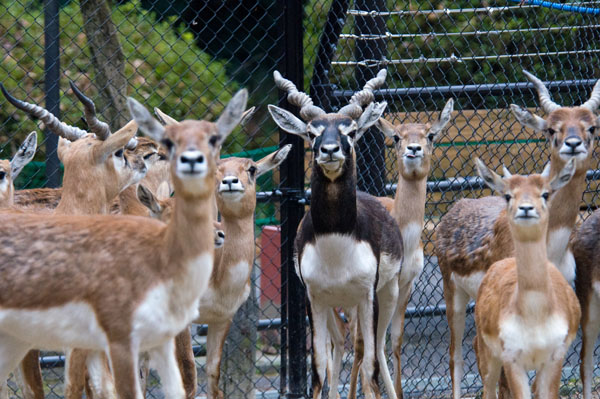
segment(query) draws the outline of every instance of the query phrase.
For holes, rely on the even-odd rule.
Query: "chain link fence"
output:
[[[293,80],[291,69],[300,68],[297,79],[323,108],[334,111],[382,67],[388,68],[387,88],[377,92],[377,98],[388,102],[388,119],[398,122],[434,122],[448,97],[456,98],[455,113],[448,129],[435,147],[426,204],[425,268],[414,289],[406,321],[402,363],[405,395],[412,397],[449,396],[448,350],[449,334],[445,314],[441,279],[431,240],[439,219],[457,199],[490,194],[464,178],[474,176],[473,157],[478,156],[494,168],[503,163],[514,173],[540,172],[550,155],[543,137],[521,127],[507,110],[511,102],[538,110],[537,96],[522,74],[522,68],[553,84],[550,90],[558,104],[575,105],[585,100],[599,75],[600,1],[540,4],[536,1],[454,1],[328,0],[280,1],[254,0],[224,1],[138,0],[109,2],[105,0],[59,1],[16,0],[0,3],[1,82],[19,98],[58,110],[63,121],[83,128],[82,109],[67,87],[71,79],[96,102],[99,113],[115,129],[129,120],[123,101],[129,95],[178,119],[193,118],[214,120],[235,91],[244,86],[250,90],[249,104],[259,108],[250,122],[229,137],[221,154],[260,158],[276,148],[281,138],[267,113],[266,104],[279,102],[271,73],[276,67]],[[273,397],[306,395],[309,366],[303,298],[290,263],[291,242],[306,199],[303,192],[309,182],[309,153],[299,148],[280,171],[261,178],[256,216],[256,258],[251,298],[239,311],[224,349],[221,384],[226,397]],[[391,196],[398,177],[393,144],[375,130],[362,137],[359,156],[359,187],[373,193]],[[36,123],[1,99],[0,106],[2,157],[9,158],[29,131],[39,129]],[[60,183],[60,169],[52,166],[56,150],[51,141],[41,142],[36,159],[17,180],[18,189]],[[465,369],[463,391],[475,395],[481,387],[471,343],[474,335],[473,317],[469,315],[464,339]],[[57,353],[43,353],[44,379],[49,397],[62,397],[62,358]],[[580,390],[578,371],[580,341],[576,341],[567,358],[561,395],[573,398]],[[200,395],[206,394],[205,347],[206,326],[193,326]],[[581,218],[588,216],[598,202],[595,180],[590,180],[583,200]],[[340,390],[346,392],[353,353],[348,345]],[[162,397],[158,381],[152,379],[148,393],[153,397]],[[11,380],[14,396],[21,396]]]

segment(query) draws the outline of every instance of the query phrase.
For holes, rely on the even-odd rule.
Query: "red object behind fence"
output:
[[[261,241],[261,246],[262,250],[260,256],[260,262],[262,271],[260,279],[261,305],[271,303],[279,305],[281,301],[280,252],[281,242],[281,231],[280,226],[273,226],[267,225],[262,228]]]

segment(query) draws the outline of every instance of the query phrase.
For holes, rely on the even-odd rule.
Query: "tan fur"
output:
[[[446,314],[451,332],[450,347],[450,370],[455,398],[460,389],[460,381],[454,381],[456,367],[462,367],[454,363],[455,351],[462,351],[454,345],[463,337],[455,337],[456,324],[464,316],[465,310],[456,308],[454,304],[457,297],[468,295],[463,287],[457,285],[456,276],[468,277],[478,272],[485,272],[495,262],[514,254],[514,246],[508,226],[508,222],[504,208],[504,199],[497,197],[487,197],[476,199],[461,199],[445,214],[435,230],[435,249],[444,283],[444,296],[447,309]],[[597,124],[595,115],[589,110],[581,107],[563,107],[550,113],[546,119],[547,126],[556,132],[552,135],[547,131],[546,137],[550,143],[551,178],[566,165],[559,152],[564,140],[570,134],[576,134],[588,149],[587,158],[583,161],[577,161],[575,174],[569,183],[555,194],[550,206],[550,214],[548,237],[559,228],[573,229],[585,185],[585,173],[589,167],[593,145],[593,135],[587,130]]]
[[[201,184],[190,188],[173,173],[174,185],[177,193],[172,221],[169,225],[143,218],[116,216],[49,216],[42,218],[36,215],[1,214],[3,236],[13,238],[0,251],[0,256],[10,258],[11,267],[3,271],[2,283],[6,288],[0,296],[0,306],[5,309],[46,309],[68,303],[83,302],[91,306],[101,327],[107,333],[117,391],[120,397],[136,397],[136,384],[130,339],[133,312],[151,288],[162,282],[171,281],[177,289],[170,292],[173,312],[180,309],[179,303],[194,304],[198,294],[190,291],[187,262],[201,254],[213,254],[213,244],[211,234],[210,201],[214,187],[214,171],[216,167],[208,139],[216,133],[215,124],[203,121],[187,121],[176,127],[166,129],[166,134],[175,144],[174,160],[186,149],[196,148],[205,154],[208,171]],[[29,256],[31,242],[36,242],[36,256]],[[60,242],[60,250],[55,246]]]
[[[541,385],[536,387],[539,397],[557,397],[560,383],[560,369],[569,346],[576,335],[580,316],[580,309],[574,292],[563,276],[546,257],[546,234],[549,210],[542,198],[542,192],[550,191],[548,181],[537,174],[529,177],[517,176],[506,179],[512,198],[508,204],[507,216],[515,248],[516,258],[508,258],[495,263],[488,270],[478,291],[475,315],[477,334],[475,346],[480,373],[484,382],[483,399],[496,397],[495,384],[499,377],[500,365],[504,366],[509,387],[515,399],[529,397],[523,386],[517,383],[518,379],[526,378],[527,365],[520,352],[514,353],[511,348],[520,343],[506,340],[501,334],[502,328],[514,328],[512,323],[525,323],[522,328],[529,329],[546,325],[550,319],[557,318],[564,321],[568,328],[566,336],[557,344],[544,346],[533,357],[548,356],[548,362],[536,367],[538,379],[543,379]],[[527,226],[516,223],[518,206],[532,204],[540,217],[538,221]],[[529,295],[536,295],[536,305],[533,309]],[[544,395],[542,389],[550,393]],[[498,346],[492,342],[500,342]]]
[[[223,394],[219,388],[220,366],[223,346],[233,317],[239,307],[248,297],[250,290],[250,279],[255,253],[254,230],[254,213],[256,205],[256,177],[278,165],[283,159],[276,159],[281,149],[256,162],[250,159],[230,157],[219,161],[216,177],[216,201],[222,220],[214,227],[223,229],[226,239],[223,247],[215,251],[214,265],[208,289],[200,301],[199,312],[200,316],[193,322],[201,324],[208,324],[207,357],[206,373],[208,378],[208,390],[207,397],[213,399],[222,398]],[[185,330],[176,338],[176,351],[180,362],[182,376],[185,387],[194,387],[193,391],[186,389],[187,398],[195,397],[196,378],[194,357],[189,342],[189,331]],[[227,191],[222,183],[227,178],[236,178],[243,187],[243,193],[232,193]],[[171,201],[159,201],[162,212],[155,216],[165,221],[169,221],[168,210]],[[232,269],[241,262],[247,263],[247,270]]]

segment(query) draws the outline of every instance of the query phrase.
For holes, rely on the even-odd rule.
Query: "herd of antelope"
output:
[[[0,327],[0,380],[6,396],[6,378],[13,372],[26,399],[44,398],[38,349],[66,350],[65,398],[143,398],[149,369],[157,369],[166,398],[195,398],[197,375],[189,328],[190,322],[207,324],[207,396],[211,399],[223,398],[219,385],[221,353],[234,314],[248,297],[254,254],[254,217],[257,177],[283,163],[292,146],[286,145],[257,162],[244,158],[219,159],[221,144],[253,110],[246,110],[247,90],[236,93],[216,122],[198,120],[177,121],[155,108],[158,121],[134,98],[127,99],[132,120],[115,133],[97,118],[94,103],[71,82],[72,91],[84,106],[87,131],[65,124],[39,106],[16,99],[1,87],[10,104],[42,121],[48,130],[60,136],[58,155],[64,166],[63,188],[14,190],[13,181],[34,155],[38,138],[33,131],[10,161],[0,161]],[[532,389],[536,398],[557,398],[563,361],[581,321],[583,335],[581,370],[585,399],[591,399],[594,344],[600,328],[600,210],[574,231],[599,121],[595,113],[600,104],[600,83],[596,84],[589,100],[580,106],[566,108],[554,103],[541,80],[523,71],[537,89],[546,120],[515,104],[510,107],[517,121],[545,135],[552,154],[543,174],[513,175],[504,167],[502,178],[476,158],[477,171],[484,183],[502,196],[459,200],[437,226],[435,246],[443,281],[450,333],[450,368],[454,399],[460,398],[463,362],[462,347],[467,302],[474,298],[477,334],[474,343],[485,398],[504,397],[531,398],[528,371],[537,371]],[[424,259],[421,237],[424,224],[427,179],[432,161],[433,145],[451,119],[454,103],[450,98],[435,123],[407,123],[395,126],[382,117],[387,104],[374,102],[374,91],[385,83],[384,69],[336,113],[327,113],[276,71],[275,84],[299,110],[300,117],[271,104],[267,109],[280,129],[303,138],[312,148],[311,205],[298,227],[295,243],[295,269],[307,292],[312,345],[313,398],[320,398],[327,377],[330,399],[337,399],[346,327],[337,310],[344,309],[355,350],[348,397],[356,398],[359,375],[365,398],[380,398],[379,374],[389,399],[402,398],[401,354],[405,313],[414,282],[423,269]],[[394,140],[399,170],[396,198],[378,198],[356,190],[356,142],[373,125]],[[390,330],[394,377],[388,368],[385,341]],[[147,137],[136,137],[138,128]]]

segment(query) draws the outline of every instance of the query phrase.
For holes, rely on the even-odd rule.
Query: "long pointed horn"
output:
[[[539,98],[541,107],[543,108],[545,112],[549,113],[561,107],[560,105],[556,103],[551,99],[550,94],[547,88],[542,81],[524,69],[523,72],[529,81],[533,83],[538,93]]]
[[[385,81],[387,73],[387,69],[381,69],[377,74],[377,76],[367,81],[362,90],[354,94],[351,98],[349,104],[341,108],[338,113],[346,115],[356,119],[361,115],[363,111],[362,107],[374,101],[374,95],[373,91],[383,85]]]
[[[589,99],[583,104],[582,103],[581,107],[586,108],[593,112],[595,112],[598,107],[600,104],[600,78],[595,84]]]
[[[17,108],[22,110],[31,115],[41,120],[48,129],[59,136],[71,141],[75,141],[88,133],[87,132],[76,127],[70,126],[63,122],[62,122],[51,113],[42,107],[23,101],[17,99],[8,93],[4,86],[0,82],[0,89],[8,101]]]
[[[91,132],[96,134],[99,139],[104,141],[110,136],[111,132],[109,127],[107,123],[100,121],[96,116],[96,112],[95,105],[92,100],[83,94],[78,88],[73,81],[69,81],[70,86],[75,95],[84,106],[84,113],[86,122]]]
[[[274,71],[273,74],[275,83],[278,88],[287,92],[288,94],[287,99],[289,103],[300,107],[300,115],[304,120],[309,121],[321,115],[325,114],[325,110],[313,105],[313,100],[306,93],[298,91],[295,85],[291,81],[284,78],[282,76],[278,71]]]

